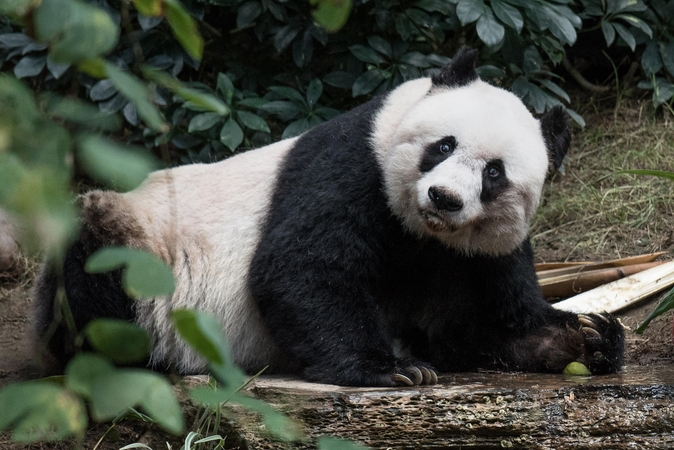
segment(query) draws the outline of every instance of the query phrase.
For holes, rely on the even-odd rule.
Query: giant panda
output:
[[[125,193],[95,191],[82,195],[82,232],[63,260],[64,287],[76,326],[81,328],[94,318],[107,317],[131,320],[149,332],[154,342],[148,364],[185,374],[205,372],[206,364],[177,335],[168,316],[172,308],[193,308],[215,314],[226,332],[234,362],[251,374],[268,365],[267,373],[292,373],[316,382],[362,386],[435,384],[438,372],[484,369],[560,372],[572,361],[582,362],[595,374],[619,371],[623,360],[623,330],[611,315],[579,315],[554,309],[543,300],[537,283],[528,231],[548,170],[560,166],[571,140],[563,109],[555,108],[537,121],[514,94],[481,81],[475,71],[477,51],[464,48],[434,77],[413,80],[301,135],[211,164],[196,164],[154,172],[138,189]],[[120,273],[87,274],[83,263],[98,248],[119,245],[146,250],[162,258],[172,269],[178,286],[172,296],[144,301],[132,301],[120,287]],[[52,323],[57,270],[45,268],[35,287],[38,327],[43,331]],[[50,341],[51,353],[63,362],[72,356],[68,335],[61,326]]]

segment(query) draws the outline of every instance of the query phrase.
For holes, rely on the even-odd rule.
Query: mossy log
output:
[[[442,376],[439,385],[428,387],[404,388],[352,388],[310,383],[288,378],[261,377],[252,384],[251,393],[302,422],[307,436],[307,441],[288,444],[270,440],[259,431],[264,427],[250,415],[237,408],[238,423],[228,438],[235,447],[255,449],[312,448],[318,436],[333,435],[351,439],[375,449],[440,449],[451,448],[474,449],[516,448],[537,449],[595,449],[674,448],[674,366],[658,367],[628,367],[623,373],[609,376],[575,377],[562,375],[507,373],[452,374]]]

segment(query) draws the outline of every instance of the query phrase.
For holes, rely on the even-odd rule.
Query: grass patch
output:
[[[659,178],[628,175],[606,176],[616,171],[630,169],[652,169],[674,171],[674,129],[670,113],[655,115],[649,102],[624,101],[610,114],[606,108],[596,108],[592,101],[584,112],[587,128],[575,134],[566,167],[566,175],[556,174],[545,186],[543,202],[532,222],[532,237],[538,260],[559,260],[608,259],[667,249],[672,245],[674,225],[674,183]]]

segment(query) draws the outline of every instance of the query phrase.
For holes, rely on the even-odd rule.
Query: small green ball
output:
[[[567,375],[578,376],[582,376],[591,375],[590,370],[583,364],[579,362],[575,361],[568,364],[564,370],[563,373]]]

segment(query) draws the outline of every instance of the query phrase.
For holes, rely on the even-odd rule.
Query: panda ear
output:
[[[470,84],[478,78],[475,68],[478,52],[477,50],[467,47],[462,47],[456,54],[449,64],[443,68],[439,74],[432,77],[432,84],[436,87],[461,87]]]
[[[540,119],[540,123],[541,129],[549,155],[551,162],[555,169],[559,169],[569,148],[571,139],[571,134],[568,125],[567,113],[563,107],[558,105],[554,107]]]

